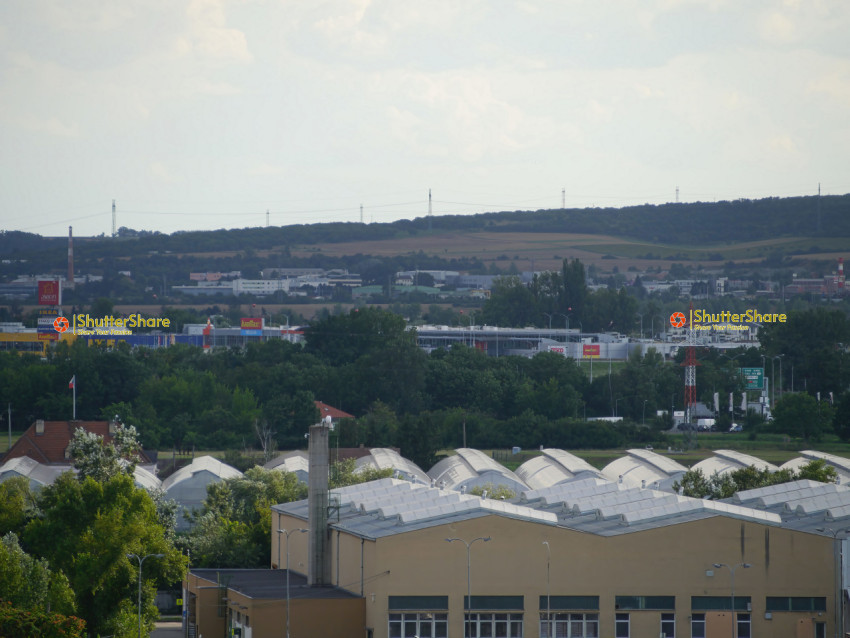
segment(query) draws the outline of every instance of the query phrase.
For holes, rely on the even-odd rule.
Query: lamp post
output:
[[[839,566],[838,571],[839,575],[838,592],[834,603],[836,616],[835,623],[835,630],[834,634],[836,638],[844,636],[844,602],[843,555],[843,545],[838,545],[839,549],[837,554]],[[829,533],[834,538],[834,544],[842,541],[838,538],[839,534],[845,534],[850,532],[850,528],[842,529],[825,528],[817,528],[815,531]]]
[[[553,316],[555,316],[553,312],[553,314],[547,313],[543,312],[545,313],[541,313],[545,316],[548,317],[549,321],[549,329],[551,332],[552,324],[552,320]]]
[[[547,552],[547,604],[546,627],[546,638],[552,638],[551,612],[550,597],[550,563],[551,559],[550,546],[548,541],[543,541],[542,544],[546,546]]]
[[[731,592],[732,638],[737,638],[737,620],[735,608],[735,572],[738,567],[749,568],[753,565],[746,563],[740,563],[733,566],[715,562],[714,567],[718,569],[725,567],[730,570],[731,578]]]
[[[289,530],[278,528],[278,555],[280,550],[280,534],[284,534],[286,546],[286,637],[290,638],[290,584],[289,561],[290,554],[289,549],[289,538],[291,534],[295,532],[306,533],[309,529],[299,528]]]
[[[489,542],[492,538],[488,536],[489,537],[479,537],[468,542],[463,539],[457,538],[445,538],[447,542],[461,541],[466,546],[467,552],[467,594],[466,617],[466,627],[465,636],[471,636],[472,634],[470,623],[471,613],[471,583],[470,578],[471,546],[477,541]]]
[[[645,407],[648,400],[646,399],[643,400],[642,419],[642,425],[645,425]]]
[[[643,316],[645,316],[641,313],[636,313],[636,314],[640,319],[640,335],[641,341],[643,338]]]
[[[144,560],[150,557],[160,558],[164,557],[164,554],[150,554],[143,556],[133,553],[127,554],[127,558],[136,558],[139,564],[138,587],[138,634],[139,638],[142,638],[142,623],[141,600],[142,574],[142,567]]]

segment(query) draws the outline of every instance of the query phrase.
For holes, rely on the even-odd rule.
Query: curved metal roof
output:
[[[610,480],[637,487],[644,487],[665,490],[671,490],[674,482],[680,479],[688,469],[686,467],[669,458],[649,450],[639,449],[627,449],[627,455],[609,463],[602,471],[603,475]]]
[[[445,458],[439,462],[428,472],[428,476],[433,479],[438,487],[455,490],[489,485],[504,486],[518,493],[525,490],[529,487],[515,474],[482,452],[468,448],[461,448],[456,450],[456,454]]]
[[[229,478],[235,478],[243,476],[243,473],[236,469],[211,456],[202,456],[194,459],[190,464],[179,469],[163,481],[162,488],[167,491],[171,489],[177,484],[190,479],[197,474],[203,472],[207,472],[221,480]]]
[[[732,450],[715,450],[713,456],[697,463],[690,469],[695,470],[700,470],[704,476],[709,477],[716,473],[719,475],[753,466],[760,470],[766,469],[771,472],[775,472],[779,470],[778,466],[769,463],[757,457]]]
[[[369,467],[381,470],[386,469],[391,469],[396,470],[399,474],[398,478],[408,478],[426,484],[430,483],[430,477],[421,468],[411,461],[403,457],[393,449],[387,448],[371,448],[369,455],[356,460],[356,464],[355,473],[362,471],[366,468]]]
[[[568,452],[558,449],[543,449],[542,455],[534,457],[521,465],[516,471],[517,476],[533,489],[540,489],[564,482],[587,478],[593,476],[602,477],[602,473],[584,460]]]
[[[812,450],[805,450],[800,452],[801,456],[790,460],[780,466],[780,469],[788,469],[794,471],[798,471],[800,467],[814,460],[822,459],[837,471],[839,484],[850,484],[850,459],[830,454]]]

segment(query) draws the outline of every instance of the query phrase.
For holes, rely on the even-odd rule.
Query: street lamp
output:
[[[294,532],[306,533],[309,529],[299,528],[289,530],[278,528],[278,555],[280,548],[280,534],[285,534],[286,544],[286,637],[290,638],[290,582],[289,559],[290,555],[289,548],[289,537]]]
[[[549,321],[549,330],[551,330],[552,326],[552,319],[555,314],[545,313],[546,312],[542,313],[544,316],[548,317]]]
[[[839,549],[837,554],[839,565],[838,574],[839,572],[838,594],[835,600],[836,615],[835,630],[835,637],[844,636],[844,598],[843,594],[844,590],[843,567],[843,544],[838,544]],[[850,528],[836,530],[828,527],[818,528],[815,531],[832,534],[834,541],[834,545],[839,542],[838,535],[850,532]]]
[[[165,554],[150,554],[143,556],[133,553],[127,554],[127,555],[128,558],[136,558],[139,564],[138,587],[138,634],[139,638],[142,638],[142,625],[141,602],[142,570],[143,561],[150,557],[163,558]]]
[[[640,319],[640,335],[641,341],[643,338],[643,316],[645,316],[641,313],[636,313],[636,314]]]
[[[466,617],[466,636],[472,636],[471,625],[471,592],[470,569],[470,554],[471,546],[477,541],[489,542],[492,538],[488,536],[489,537],[479,537],[468,542],[463,539],[457,538],[446,538],[445,541],[450,542],[459,541],[465,544],[467,551],[467,594]]]
[[[751,567],[752,565],[748,563],[740,563],[733,566],[727,565],[728,564],[715,563],[714,566],[717,570],[724,566],[730,570],[731,578],[731,592],[732,638],[737,638],[737,620],[735,608],[735,572],[738,567],[742,567],[746,569]]]
[[[546,546],[547,552],[547,607],[546,638],[552,638],[552,633],[550,595],[550,562],[551,558],[550,547],[548,540],[541,543]]]
[[[642,419],[642,425],[645,425],[645,407],[648,400],[646,399],[643,400]]]

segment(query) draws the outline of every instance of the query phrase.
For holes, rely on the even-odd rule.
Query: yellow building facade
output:
[[[256,571],[283,577],[288,558],[291,580],[299,585],[289,593],[291,636],[321,636],[345,638],[494,638],[498,637],[685,638],[750,637],[823,638],[844,635],[837,629],[843,620],[840,607],[842,542],[835,521],[823,528],[826,513],[784,518],[775,512],[782,504],[757,508],[733,503],[712,503],[645,489],[626,488],[597,479],[578,481],[522,495],[512,502],[495,501],[393,479],[382,480],[332,491],[324,554],[331,580],[308,588],[306,573],[314,548],[307,533],[285,533],[307,527],[309,503],[304,501],[273,506],[271,569]],[[276,599],[247,596],[236,588],[225,594],[228,626],[222,621],[216,632],[239,628],[239,636],[284,636],[287,601],[278,588]],[[322,629],[303,624],[318,617],[335,623]],[[252,618],[250,632],[232,619],[245,614]],[[808,482],[787,489],[818,490]]]

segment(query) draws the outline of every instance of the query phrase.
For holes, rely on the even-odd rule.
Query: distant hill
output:
[[[515,233],[578,233],[621,237],[656,244],[705,246],[775,239],[785,237],[827,238],[850,237],[850,199],[849,195],[819,196],[635,206],[620,208],[562,209],[440,216],[380,224],[332,223],[206,231],[177,232],[172,234],[121,229],[118,237],[75,238],[90,259],[116,259],[166,253],[204,253],[228,251],[259,251],[306,245],[391,239],[434,233],[481,231]],[[66,260],[67,240],[14,231],[1,231],[0,236],[0,254],[7,258],[22,259],[56,268]]]

